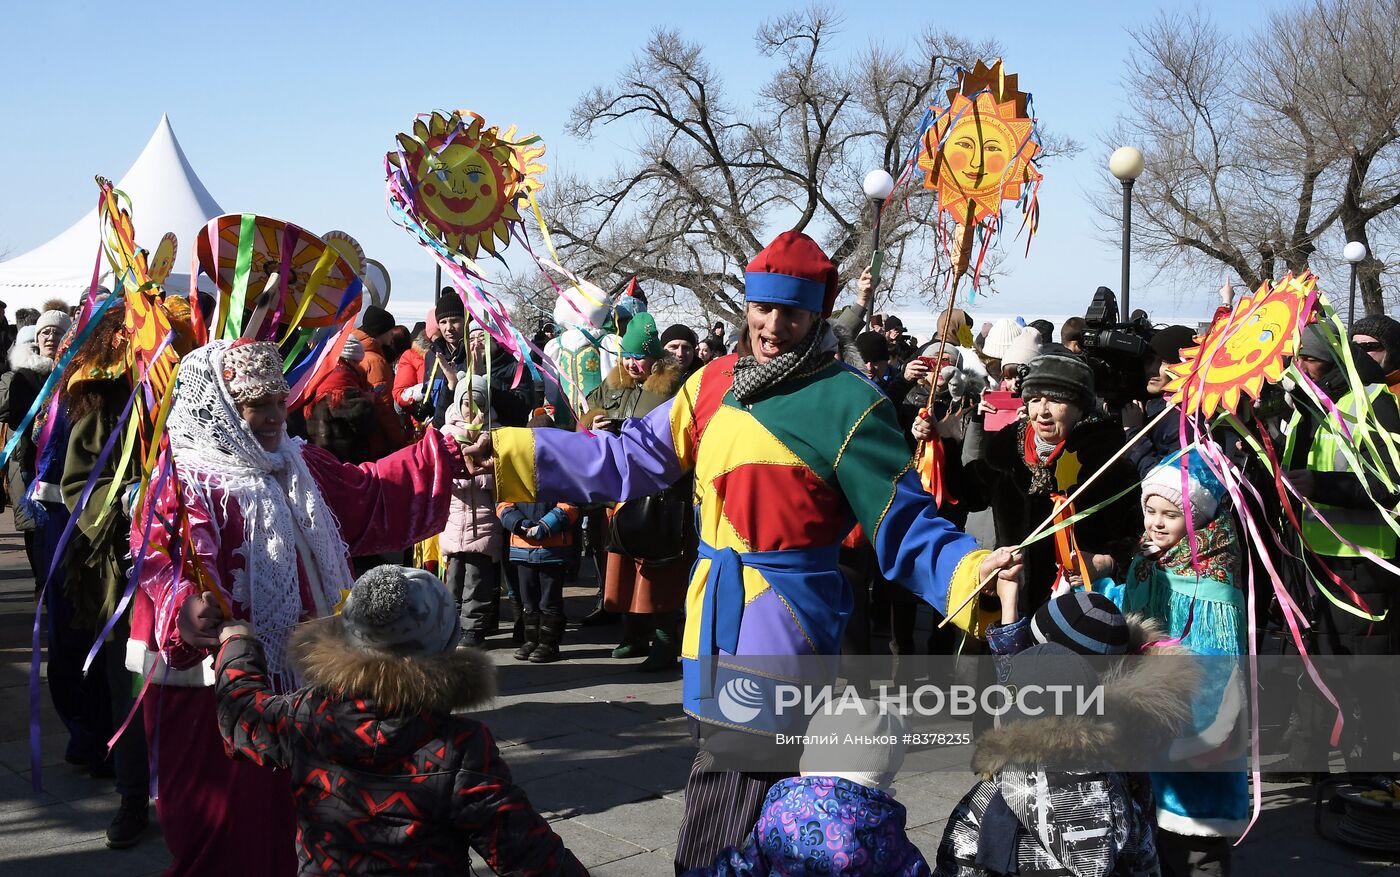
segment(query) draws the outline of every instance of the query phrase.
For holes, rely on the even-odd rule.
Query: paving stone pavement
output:
[[[693,753],[679,705],[679,674],[642,675],[609,657],[616,628],[569,630],[563,649],[567,659],[553,665],[524,665],[511,660],[506,636],[498,637],[491,653],[500,667],[499,696],[492,709],[479,715],[493,730],[518,782],[592,874],[604,877],[671,875],[676,830],[683,808],[683,788]],[[41,696],[43,794],[32,793],[28,749],[28,683],[33,594],[21,544],[6,513],[0,521],[0,873],[33,877],[86,874],[120,877],[159,874],[169,860],[155,824],[139,846],[125,851],[107,850],[103,832],[117,804],[110,781],[90,778],[63,762],[64,733],[43,690]],[[1264,813],[1235,856],[1236,875],[1400,874],[1396,864],[1364,857],[1319,839],[1312,829],[1312,794],[1307,787],[1269,786],[1264,789]],[[932,860],[947,814],[972,782],[971,774],[960,771],[901,775],[896,795],[908,808],[910,837]],[[570,588],[567,608],[574,618],[587,611],[587,589]],[[475,874],[491,873],[481,862],[474,861]]]

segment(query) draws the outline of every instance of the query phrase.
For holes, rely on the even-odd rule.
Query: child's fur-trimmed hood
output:
[[[496,693],[496,665],[478,649],[460,648],[430,656],[407,656],[357,649],[344,638],[340,617],[318,619],[301,626],[292,637],[292,650],[306,684],[342,699],[366,698],[386,713],[407,715],[421,712],[447,713],[479,706],[493,699]]]
[[[1096,658],[1096,669],[1109,665],[1101,674],[1104,698],[1103,716],[1057,716],[1009,722],[978,737],[972,761],[973,771],[989,776],[1006,769],[1099,770],[1124,770],[1126,765],[1147,761],[1153,752],[1165,752],[1169,743],[1190,721],[1192,698],[1200,680],[1200,671],[1185,648],[1177,646],[1144,646],[1167,638],[1157,621],[1133,613],[1127,617],[1130,630],[1129,655],[1113,659]]]

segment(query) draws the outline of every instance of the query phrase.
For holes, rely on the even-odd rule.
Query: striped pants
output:
[[[675,874],[680,875],[693,868],[710,866],[721,851],[730,846],[743,847],[759,816],[764,799],[772,786],[788,775],[772,773],[746,773],[713,770],[713,754],[699,748],[687,780],[684,802],[685,807],[680,826],[675,856]]]

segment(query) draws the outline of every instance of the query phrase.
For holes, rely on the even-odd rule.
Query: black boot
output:
[[[112,849],[126,849],[134,846],[139,842],[149,823],[149,801],[145,794],[122,797],[120,807],[106,831],[107,846]]]
[[[679,656],[679,642],[676,612],[656,613],[650,616],[653,627],[651,645],[647,657],[638,668],[643,672],[662,672],[675,667]]]
[[[539,642],[529,656],[528,660],[532,663],[550,663],[558,660],[560,656],[559,645],[561,641],[566,622],[566,618],[562,615],[549,614],[542,617],[539,635]]]
[[[627,659],[641,657],[648,652],[648,639],[650,632],[647,626],[649,616],[627,613],[623,613],[623,634],[620,644],[612,651],[611,656],[615,659]]]
[[[541,634],[541,617],[539,613],[526,612],[523,616],[523,642],[513,655],[514,659],[522,661],[528,660],[539,643]]]

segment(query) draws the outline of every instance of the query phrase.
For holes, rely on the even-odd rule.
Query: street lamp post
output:
[[[883,258],[883,252],[880,248],[880,226],[884,202],[893,191],[895,182],[891,175],[883,169],[875,169],[868,172],[863,181],[863,192],[875,205],[875,216],[873,228],[873,243],[870,267],[872,278],[872,288],[878,285]]]
[[[1348,318],[1348,328],[1355,321],[1355,303],[1357,283],[1357,272],[1359,263],[1367,258],[1368,252],[1365,244],[1358,241],[1347,242],[1343,250],[1343,257],[1350,265],[1350,288]]]
[[[1121,314],[1125,318],[1131,315],[1130,300],[1131,197],[1132,188],[1136,179],[1141,175],[1144,165],[1143,155],[1136,147],[1123,146],[1113,152],[1109,160],[1109,170],[1121,182],[1123,199],[1121,263],[1121,289],[1122,305]]]

